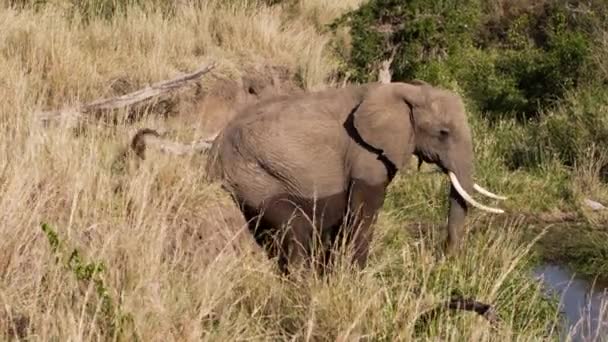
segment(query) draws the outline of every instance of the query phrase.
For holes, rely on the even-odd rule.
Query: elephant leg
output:
[[[267,209],[263,218],[273,226],[282,228],[278,237],[277,235],[279,248],[278,253],[278,265],[281,272],[286,275],[290,273],[289,269],[296,269],[302,266],[302,264],[309,260],[312,241],[312,226],[309,220],[303,214],[300,209],[296,208],[293,203],[279,200],[273,204],[271,208]]]
[[[312,240],[310,225],[306,219],[300,216],[295,216],[288,224],[286,228],[281,250],[282,256],[279,266],[282,272],[286,274],[292,273],[288,270],[297,271],[311,261],[311,248]]]
[[[381,208],[383,204],[385,193],[385,187],[380,185],[376,186],[370,185],[362,181],[355,180],[351,185],[349,203],[349,212],[347,226],[347,241],[352,241],[354,249],[352,262],[361,268],[366,267],[370,244],[373,237],[373,225],[376,219],[377,213]]]
[[[277,230],[264,216],[260,211],[243,203],[241,206],[241,210],[246,221],[250,232],[258,245],[265,250],[269,258],[272,259],[278,255],[278,248],[274,234]]]
[[[324,234],[322,237],[321,252],[319,255],[318,275],[323,276],[332,272],[334,265],[334,249],[338,247],[337,241],[340,241],[342,235],[344,220],[342,219],[330,226],[325,228]]]

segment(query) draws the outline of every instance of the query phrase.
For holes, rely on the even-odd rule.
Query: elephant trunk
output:
[[[447,226],[448,226],[447,248],[448,252],[454,251],[459,249],[461,244],[465,221],[468,210],[468,206],[467,202],[461,194],[458,188],[459,186],[464,189],[472,189],[472,178],[470,172],[459,172],[459,176],[450,171],[451,178],[457,179],[455,183],[453,179],[451,179],[451,183],[449,197],[449,210]]]
[[[470,195],[473,191],[482,188],[472,181],[472,161],[465,166],[455,169],[458,171],[447,171],[451,183],[449,199],[448,232],[448,251],[459,249],[462,239],[462,232],[464,229],[464,224],[468,209],[469,204],[482,210],[493,213],[501,213],[505,212],[501,209],[486,206],[478,202]],[[484,189],[487,193],[497,197],[499,196],[495,195]]]

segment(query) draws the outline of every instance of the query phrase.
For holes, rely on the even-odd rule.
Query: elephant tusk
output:
[[[491,198],[501,200],[505,200],[508,198],[504,196],[497,195],[485,189],[479,185],[475,183],[473,187],[475,190],[484,195]]]
[[[489,207],[481,204],[474,200],[462,187],[456,175],[451,171],[449,171],[448,174],[450,178],[452,184],[456,190],[461,196],[464,200],[473,206],[485,211],[498,214],[504,213],[504,210],[496,208]]]

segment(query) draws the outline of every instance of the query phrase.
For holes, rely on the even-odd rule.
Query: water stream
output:
[[[567,330],[574,341],[608,341],[608,284],[594,285],[587,280],[575,276],[564,266],[552,264],[544,264],[534,270],[534,276],[542,278],[547,288],[557,295],[560,299],[560,309],[564,314],[567,321]]]

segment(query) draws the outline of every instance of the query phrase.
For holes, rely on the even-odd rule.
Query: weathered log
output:
[[[446,310],[461,311],[467,311],[474,312],[483,317],[493,326],[495,327],[500,321],[499,317],[496,311],[491,305],[480,302],[470,298],[464,298],[460,296],[454,296],[449,300],[440,304],[418,317],[417,321],[422,324],[426,324],[431,320],[435,319],[440,313]]]
[[[44,124],[54,121],[70,120],[74,121],[88,114],[131,107],[142,104],[157,98],[180,90],[202,76],[208,73],[215,67],[215,63],[212,62],[191,73],[179,76],[175,78],[159,82],[147,87],[125,95],[103,99],[96,100],[92,102],[72,107],[56,110],[39,112],[35,114],[35,118]]]

